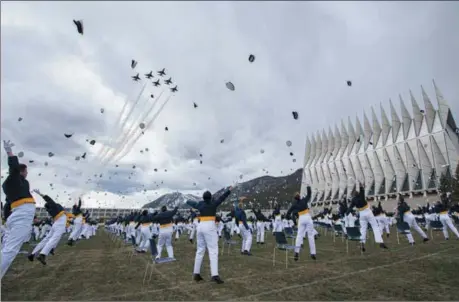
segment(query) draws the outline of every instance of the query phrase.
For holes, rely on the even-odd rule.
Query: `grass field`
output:
[[[316,263],[308,257],[307,240],[298,262],[293,261],[293,254],[289,254],[287,270],[284,251],[276,251],[276,263],[273,267],[273,237],[268,234],[268,242],[263,246],[253,245],[253,256],[243,256],[239,254],[239,244],[231,248],[230,254],[219,255],[219,273],[225,283],[220,285],[205,281],[197,284],[191,280],[195,252],[194,247],[184,235],[174,245],[175,255],[178,261],[154,266],[151,281],[143,283],[145,269],[151,258],[148,254],[131,256],[132,248],[111,239],[102,229],[91,239],[78,242],[74,248],[61,244],[56,251],[56,255],[48,257],[48,266],[43,266],[37,261],[30,263],[23,254],[18,256],[2,282],[2,301],[53,300],[95,300],[116,301],[149,300],[344,300],[458,300],[457,289],[459,285],[459,240],[445,241],[440,233],[434,234],[434,240],[424,244],[417,237],[417,246],[409,246],[404,236],[398,246],[393,228],[391,238],[385,240],[391,250],[382,250],[370,240],[367,246],[367,251],[362,257],[354,242],[350,242],[350,252],[346,255],[346,244],[338,238],[335,243],[330,235],[322,235],[317,241],[317,259]],[[210,279],[209,264],[206,253],[201,274],[206,280]]]

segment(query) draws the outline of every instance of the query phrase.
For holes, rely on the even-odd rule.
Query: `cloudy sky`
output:
[[[348,117],[370,112],[371,106],[388,108],[390,97],[397,107],[399,93],[407,102],[410,88],[422,105],[420,84],[434,100],[432,78],[436,81],[455,113],[459,113],[459,2],[336,2],[5,2],[1,3],[1,137],[15,142],[15,152],[24,151],[23,162],[28,163],[31,187],[40,189],[67,206],[73,204],[75,196],[84,193],[84,206],[107,207],[135,207],[170,191],[199,194],[206,189],[215,191],[240,179],[246,180],[263,175],[263,168],[276,177],[301,167],[306,136]],[[180,90],[173,95],[164,83],[156,88],[142,76],[142,82],[133,82],[130,77],[138,72],[142,75],[152,70],[157,80],[156,71],[164,68]],[[85,33],[82,37],[77,32],[72,19],[83,20]],[[2,176],[7,175],[6,156],[2,149]],[[229,80],[236,86],[235,92],[228,90],[225,85]],[[140,134],[139,122],[146,123],[145,135]],[[139,61],[134,71],[130,65],[132,58]],[[292,111],[299,111],[299,120],[292,119]],[[257,57],[252,64],[247,60],[250,53]],[[85,160],[76,161],[84,152],[88,152]],[[293,142],[291,149],[286,146],[287,139]],[[86,141],[95,139],[97,143],[93,146]],[[353,87],[346,86],[347,80],[352,80]],[[66,139],[64,133],[74,134]],[[48,152],[56,154],[49,159]]]

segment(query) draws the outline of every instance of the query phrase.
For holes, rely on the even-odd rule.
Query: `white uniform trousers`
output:
[[[1,257],[1,274],[0,278],[3,278],[9,267],[19,252],[23,244],[31,232],[33,219],[35,214],[35,204],[24,204],[13,209],[11,214],[8,218],[5,225],[6,227],[6,233],[3,241]]]
[[[440,219],[441,224],[442,222],[443,228],[443,232],[444,236],[447,240],[448,237],[449,239],[448,228],[455,234],[458,239],[459,237],[459,233],[452,221],[452,220],[447,213],[445,213],[439,215]]]
[[[47,256],[51,250],[56,247],[62,236],[65,232],[65,228],[67,219],[67,215],[63,215],[57,219],[53,224],[50,231],[46,236],[34,249],[32,253],[35,255],[41,251],[41,254]]]
[[[362,244],[366,242],[366,238],[368,226],[368,224],[370,224],[372,228],[374,234],[375,242],[378,243],[383,243],[383,239],[382,238],[380,229],[376,219],[372,211],[368,208],[364,209],[359,212],[360,219],[359,217],[360,224],[361,240]]]
[[[209,254],[211,276],[218,276],[218,249],[219,251],[217,230],[216,228],[215,221],[203,221],[202,219],[197,228],[197,248],[194,266],[194,274],[200,274],[201,267],[205,252],[207,247]]]
[[[157,258],[161,258],[162,251],[164,246],[166,246],[167,253],[169,258],[174,258],[173,248],[172,243],[172,238],[173,230],[172,226],[167,226],[165,227],[160,227],[157,247],[158,253]]]
[[[314,237],[315,235],[313,223],[312,219],[309,213],[305,213],[307,214],[303,214],[299,215],[298,224],[298,230],[296,238],[295,247],[295,253],[299,253],[301,246],[303,243],[303,239],[306,234],[308,237],[308,241],[311,255],[316,255],[315,239]]]
[[[239,225],[239,227],[242,238],[241,252],[247,251],[250,252],[252,244],[252,233],[250,227],[247,230],[246,228],[242,222],[240,222]]]
[[[262,221],[257,221],[256,225],[257,229],[256,240],[257,243],[264,243],[265,233],[265,223]]]

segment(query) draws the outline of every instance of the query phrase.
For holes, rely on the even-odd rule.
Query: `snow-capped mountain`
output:
[[[227,200],[221,205],[220,210],[225,211],[232,209],[232,202],[241,196],[246,196],[249,207],[258,207],[266,209],[271,207],[274,200],[283,207],[287,207],[290,203],[293,197],[294,193],[300,191],[302,173],[302,169],[300,169],[289,175],[279,177],[265,176],[253,179],[239,184],[233,191]],[[176,206],[180,208],[190,208],[186,204],[186,200],[200,201],[202,198],[189,194],[184,194],[177,192],[166,194],[153,201],[143,206],[143,208],[158,208],[165,205],[170,209]],[[216,199],[228,188],[223,188],[213,194]]]
[[[195,201],[199,201],[202,199],[199,197],[195,196],[191,194],[183,194],[179,192],[173,192],[175,193],[171,193],[163,195],[157,199],[151,202],[144,205],[143,208],[159,208],[165,205],[166,206],[170,209],[171,209],[177,206],[180,208],[189,208],[187,204],[186,206],[186,201],[189,200]]]

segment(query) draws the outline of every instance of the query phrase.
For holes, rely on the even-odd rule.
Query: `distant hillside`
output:
[[[225,211],[230,210],[233,201],[239,196],[244,196],[248,198],[247,203],[252,206],[256,206],[265,209],[271,208],[273,200],[280,203],[282,208],[286,208],[291,202],[295,192],[299,192],[301,187],[302,168],[291,174],[286,176],[280,177],[265,176],[257,178],[238,184],[229,197],[222,205],[219,209]],[[188,200],[198,201],[202,198],[189,194],[185,195],[176,191],[175,193],[166,194],[151,202],[143,206],[143,208],[157,208],[166,205],[169,209],[178,206],[181,208],[189,208],[185,203]],[[216,197],[220,196],[226,188],[223,188],[213,194]]]
[[[295,193],[300,191],[301,188],[302,168],[291,174],[286,176],[280,177],[265,176],[253,179],[243,183],[238,184],[229,197],[221,206],[221,210],[229,210],[232,206],[232,202],[239,197],[242,196],[249,198],[246,201],[249,205],[259,207],[265,209],[271,208],[273,200],[280,203],[282,208],[286,208],[290,204]],[[214,194],[216,196],[223,194],[225,187]]]
[[[145,204],[142,208],[159,208],[165,205],[166,206],[171,209],[177,206],[180,208],[189,208],[189,206],[185,204],[187,200],[199,201],[202,198],[189,194],[183,194],[179,192],[173,192],[175,193],[171,193],[163,195],[157,199],[149,203]]]

